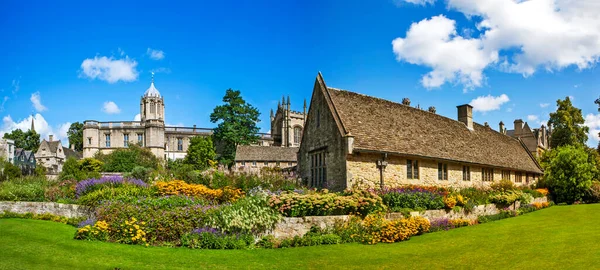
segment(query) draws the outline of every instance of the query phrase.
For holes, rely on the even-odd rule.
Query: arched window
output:
[[[294,127],[294,144],[299,145],[301,141],[302,129],[303,128],[299,126],[295,126],[297,127]]]

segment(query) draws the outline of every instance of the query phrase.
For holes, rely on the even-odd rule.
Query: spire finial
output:
[[[151,72],[152,76],[152,85],[154,82],[154,75],[155,75],[154,71]]]

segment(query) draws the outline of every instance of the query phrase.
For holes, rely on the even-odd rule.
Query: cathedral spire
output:
[[[35,133],[34,119],[34,115],[32,113],[31,128],[30,130],[34,132]]]

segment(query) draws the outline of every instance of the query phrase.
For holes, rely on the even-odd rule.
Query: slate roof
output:
[[[76,160],[82,159],[82,153],[76,151],[67,147],[63,147],[63,149],[66,159],[73,157],[73,158],[78,159]]]
[[[474,129],[470,130],[461,122],[430,112],[382,99],[333,88],[327,88],[328,94],[331,98],[335,112],[338,116],[344,133],[354,135],[354,150],[395,153],[410,156],[423,157],[482,165],[538,173],[542,173],[538,163],[519,140],[509,137],[482,125],[474,123]]]
[[[237,146],[236,152],[235,161],[272,161],[293,162],[297,162],[297,156],[298,148],[296,147],[263,146]]]

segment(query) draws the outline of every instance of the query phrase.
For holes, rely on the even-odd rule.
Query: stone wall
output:
[[[49,213],[54,215],[66,217],[70,218],[81,217],[90,217],[93,215],[93,211],[89,208],[84,206],[69,204],[65,204],[49,202],[12,202],[0,201],[0,212],[12,212],[22,214],[29,213],[42,214]]]
[[[272,235],[276,238],[280,239],[289,238],[296,236],[302,236],[308,232],[312,226],[317,226],[324,229],[324,228],[331,227],[338,221],[347,221],[350,217],[347,215],[340,215],[338,216],[318,216],[296,217],[288,217],[279,222],[272,231],[266,234]],[[477,219],[477,217],[482,216],[498,214],[501,211],[495,205],[491,204],[477,206],[469,213],[463,211],[455,212],[452,210],[429,210],[421,212],[411,212],[410,216],[419,216],[424,217],[430,220],[442,218],[455,219]],[[390,213],[386,217],[391,220],[405,218],[401,213]],[[547,200],[544,196],[543,198],[535,198],[533,202],[547,202]],[[518,201],[516,204],[510,207],[510,209],[518,209],[520,205]]]
[[[388,164],[384,171],[384,182],[386,186],[410,185],[447,186],[462,188],[471,186],[476,187],[484,187],[488,186],[493,182],[482,181],[482,167],[466,164],[428,159],[410,159],[418,161],[419,167],[419,179],[407,179],[407,157],[393,155],[388,155],[387,160]],[[348,180],[351,185],[355,184],[361,187],[379,187],[380,179],[380,172],[376,165],[377,160],[381,159],[381,155],[373,153],[355,153],[347,157],[346,165],[348,172]],[[448,171],[448,180],[438,180],[438,163],[440,162],[447,165]],[[524,172],[522,182],[515,182],[515,171],[509,171],[508,179],[514,182],[517,186],[526,184],[526,175]],[[470,181],[463,181],[463,166],[468,166],[470,169]],[[494,169],[494,181],[499,181],[503,178],[501,169]]]

